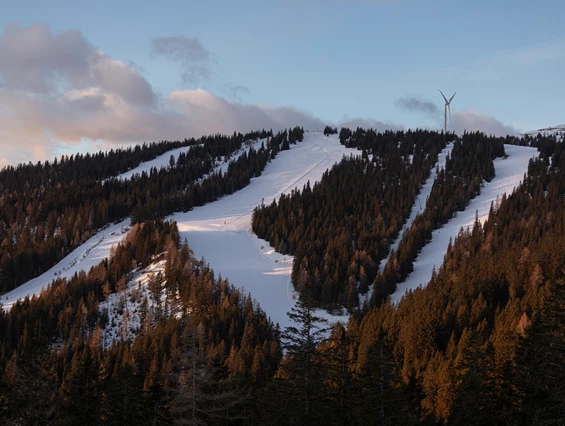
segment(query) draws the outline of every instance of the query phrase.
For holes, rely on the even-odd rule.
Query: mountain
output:
[[[297,128],[275,134],[264,131],[188,140],[163,150],[159,144],[107,155],[64,158],[56,162],[8,168],[1,172],[0,271],[4,308],[0,313],[0,400],[6,424],[146,424],[523,424],[560,423],[565,383],[562,370],[565,329],[562,312],[565,279],[563,146],[554,135],[496,138],[473,132],[459,136],[422,130],[379,133],[363,129],[309,133]]]

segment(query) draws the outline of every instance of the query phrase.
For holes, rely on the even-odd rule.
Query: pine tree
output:
[[[321,404],[319,404],[320,389],[322,385],[322,356],[318,349],[319,345],[324,341],[328,330],[325,326],[327,321],[316,315],[312,304],[307,301],[300,299],[287,315],[295,325],[286,327],[282,334],[283,348],[286,352],[286,358],[282,363],[277,375],[282,381],[280,391],[282,395],[281,403],[279,407],[280,417],[287,424],[315,424],[320,418]]]
[[[206,353],[204,329],[200,326],[196,327],[189,318],[182,336],[182,345],[180,357],[173,367],[173,374],[175,387],[171,389],[172,396],[171,403],[171,411],[175,424],[184,425],[207,425],[219,420],[228,421],[244,418],[246,414],[243,407],[248,398],[248,394],[234,386],[235,381],[224,378]]]

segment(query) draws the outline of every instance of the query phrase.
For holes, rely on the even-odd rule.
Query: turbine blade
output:
[[[448,100],[447,99],[441,90],[439,90],[443,97],[446,103],[448,103]]]
[[[450,103],[456,94],[456,91],[449,100],[449,104]]]

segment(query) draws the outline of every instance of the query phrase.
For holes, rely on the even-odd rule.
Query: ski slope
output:
[[[151,169],[156,168],[158,171],[165,168],[170,167],[170,159],[172,155],[176,161],[181,153],[188,153],[192,146],[187,146],[170,150],[150,161],[140,163],[138,166],[124,173],[117,175],[115,179],[124,180],[132,179],[136,175],[140,175],[144,172],[148,174],[150,173]],[[235,161],[244,153],[248,153],[252,146],[256,151],[260,148],[262,143],[266,143],[268,139],[258,139],[255,141],[246,141],[240,149],[227,158],[223,155],[220,160],[215,162],[213,170],[210,174],[220,172],[225,173],[227,170],[230,163]],[[201,181],[209,175],[205,175],[199,180]]]
[[[392,250],[397,250],[405,230],[410,228],[417,215],[422,213],[425,208],[427,200],[431,192],[437,173],[437,168],[442,169],[445,167],[447,155],[449,155],[453,147],[453,143],[449,143],[438,156],[438,160],[431,170],[430,175],[422,186],[418,195],[413,205],[408,219],[393,243],[386,258],[381,261],[379,265],[379,271],[382,274],[386,265],[390,258]],[[364,295],[359,294],[359,303],[362,307],[364,303],[370,301],[373,290],[373,285],[370,284],[368,292]],[[410,157],[410,162],[413,160]]]
[[[233,194],[185,213],[172,214],[169,218],[177,221],[182,241],[186,238],[197,258],[204,257],[216,273],[228,278],[232,284],[243,289],[254,297],[272,320],[284,327],[290,324],[286,314],[294,304],[297,296],[294,292],[290,280],[293,257],[278,254],[267,242],[256,237],[250,230],[253,209],[262,202],[269,203],[283,193],[288,193],[296,188],[301,189],[309,180],[311,185],[320,180],[324,172],[345,156],[361,154],[355,149],[346,148],[340,144],[337,135],[326,137],[321,133],[306,133],[303,142],[292,145],[290,150],[280,152],[275,159],[268,164],[260,177],[252,179],[248,186]],[[37,294],[57,277],[68,278],[81,270],[87,271],[109,255],[111,247],[119,243],[125,235],[129,219],[103,230],[75,250],[47,272],[5,295],[3,302],[5,309],[9,309],[16,300]],[[323,311],[318,311],[319,315],[332,321],[347,321],[347,316],[332,316]],[[228,162],[234,160],[250,147],[245,145],[236,155],[232,155]],[[263,141],[259,140],[252,145],[257,149]],[[228,167],[220,163],[218,167]]]
[[[481,223],[485,222],[488,217],[491,205],[497,198],[501,199],[504,193],[509,195],[520,183],[528,169],[528,164],[530,159],[538,156],[538,152],[535,148],[505,145],[506,158],[496,158],[494,162],[496,177],[490,182],[485,182],[480,194],[472,200],[463,212],[457,212],[456,216],[441,228],[433,231],[431,240],[422,250],[414,263],[414,270],[403,283],[398,284],[395,292],[391,297],[392,303],[396,304],[403,297],[405,293],[429,282],[434,268],[438,270],[443,261],[450,239],[455,240],[461,228],[473,227],[477,213]]]
[[[131,179],[134,175],[140,175],[145,171],[148,175],[151,169],[155,168],[158,170],[169,167],[171,155],[177,160],[181,153],[188,153],[192,147],[186,146],[184,147],[178,148],[168,151],[152,160],[140,163],[138,166],[124,173],[117,175],[116,178],[120,180],[127,180]]]
[[[561,125],[554,126],[535,130],[529,131],[523,134],[524,135],[528,135],[534,137],[535,137],[539,134],[541,134],[547,136],[552,136],[554,135],[562,138],[565,137],[565,124],[561,124]]]
[[[99,264],[102,260],[108,257],[112,246],[117,245],[125,236],[129,229],[130,220],[128,219],[119,223],[105,227],[68,255],[56,265],[41,275],[31,280],[2,296],[1,302],[4,309],[9,310],[17,300],[23,299],[27,296],[39,295],[44,287],[45,289],[54,279],[61,278],[70,278],[76,273],[83,271],[88,272],[92,266]]]
[[[438,156],[438,160],[432,169],[430,175],[422,187],[413,205],[408,219],[394,242],[391,246],[391,250],[397,250],[405,230],[410,228],[416,216],[424,211],[427,200],[431,192],[437,173],[437,168],[442,169],[445,167],[447,155],[449,155],[453,147],[453,143],[449,143]],[[391,256],[389,251],[389,255],[380,263],[379,268],[380,272],[383,273],[386,264]]]
[[[169,217],[177,221],[182,241],[185,237],[198,259],[202,255],[218,275],[226,278],[237,287],[242,287],[256,299],[272,321],[283,327],[291,325],[286,314],[294,304],[297,296],[294,292],[290,280],[292,265],[292,257],[279,255],[266,241],[258,239],[250,230],[253,209],[262,202],[268,204],[283,193],[288,193],[295,188],[301,189],[309,180],[311,185],[320,180],[323,173],[346,155],[361,155],[358,150],[346,148],[340,144],[337,135],[326,137],[321,133],[306,133],[303,142],[292,145],[290,150],[280,152],[273,162],[267,165],[261,176],[253,179],[248,186],[231,195],[188,212],[175,214]],[[347,316],[332,316],[323,311],[316,313],[333,322],[338,321],[347,322]]]

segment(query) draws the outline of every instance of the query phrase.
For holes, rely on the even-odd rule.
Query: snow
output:
[[[422,250],[414,263],[414,270],[403,283],[398,284],[395,292],[391,297],[391,301],[395,304],[403,297],[405,293],[429,282],[434,269],[438,270],[444,259],[450,239],[454,241],[462,228],[472,227],[477,213],[481,223],[485,222],[488,217],[491,205],[497,198],[501,199],[504,193],[509,195],[520,183],[528,169],[529,160],[539,155],[535,148],[505,145],[506,158],[496,158],[494,162],[496,177],[490,182],[485,182],[480,194],[472,200],[463,212],[457,212],[456,216],[440,229],[435,230],[432,234],[432,239]]]
[[[287,314],[298,299],[290,281],[293,257],[278,254],[269,244],[252,233],[251,220],[253,209],[261,203],[269,204],[283,193],[289,193],[296,188],[300,190],[309,180],[311,185],[320,180],[324,172],[345,156],[361,154],[358,150],[347,148],[340,144],[337,135],[326,137],[321,133],[311,132],[306,134],[303,142],[291,146],[290,150],[280,152],[275,159],[268,164],[260,177],[252,179],[248,186],[231,195],[184,213],[173,214],[169,217],[177,221],[182,241],[186,238],[197,258],[204,257],[217,274],[229,279],[232,284],[253,296],[271,319],[283,328],[291,324]],[[461,228],[474,224],[476,210],[482,223],[487,218],[491,203],[505,193],[510,193],[519,183],[527,169],[529,159],[538,154],[533,148],[504,145],[508,158],[495,160],[496,177],[482,188],[481,194],[472,201],[464,212],[460,212],[441,229],[434,231],[432,241],[423,248],[414,265],[414,271],[392,296],[394,304],[408,291],[428,282],[434,268],[439,268],[443,260],[450,238],[455,239]],[[4,309],[9,309],[16,300],[38,294],[56,277],[69,278],[81,270],[87,271],[109,255],[110,248],[121,241],[128,229],[129,219],[104,229],[84,243],[47,272],[3,296]],[[142,291],[133,298],[139,302],[145,297],[147,276],[163,267],[157,262],[144,271],[137,271],[126,292]],[[435,166],[431,175],[421,189],[405,227],[409,227],[417,214],[423,209],[435,177]],[[120,325],[121,319],[113,313],[115,305],[123,295],[111,295],[105,306]],[[346,323],[348,315],[331,315],[319,309],[316,314],[332,322],[339,321]],[[438,165],[442,166],[452,146],[447,146],[439,156]],[[105,340],[116,338],[116,329],[105,333]],[[129,320],[132,330],[140,325],[132,315]],[[398,247],[398,238],[392,247]],[[139,307],[131,305],[134,311]]]
[[[397,250],[403,234],[405,230],[410,228],[417,215],[422,213],[425,208],[426,204],[436,178],[437,168],[442,169],[445,167],[447,155],[450,154],[453,147],[453,143],[449,143],[438,156],[438,160],[431,170],[430,175],[420,190],[420,192],[416,198],[411,210],[409,218],[405,224],[394,242],[391,246],[391,250]],[[380,272],[382,273],[391,253],[389,251],[389,254],[385,260],[381,261],[379,268]]]
[[[144,269],[134,271],[132,279],[128,283],[127,288],[123,291],[110,294],[106,300],[99,304],[99,313],[105,312],[108,316],[108,322],[102,333],[102,342],[104,347],[109,347],[114,340],[126,340],[134,338],[144,324],[141,316],[142,306],[145,301],[147,309],[147,319],[152,326],[157,323],[158,309],[163,315],[166,304],[168,313],[176,315],[180,313],[178,307],[171,312],[169,299],[164,288],[165,281],[162,282],[162,289],[158,296],[159,305],[154,300],[149,288],[149,281],[150,277],[159,273],[164,273],[166,263],[164,254]]]
[[[427,200],[431,192],[437,173],[437,168],[442,169],[445,167],[447,155],[451,153],[453,147],[453,143],[449,143],[438,156],[438,160],[434,166],[432,167],[430,175],[422,186],[418,195],[413,205],[408,219],[392,245],[387,257],[380,262],[379,269],[380,273],[382,274],[391,254],[392,250],[397,250],[403,234],[405,230],[410,228],[417,215],[422,213],[426,205]],[[366,295],[359,295],[360,306],[363,306],[364,302],[370,300],[372,295],[373,287],[371,284]],[[409,161],[413,161],[411,157]]]
[[[224,156],[221,161],[217,161],[213,169],[209,174],[205,175],[197,181],[202,182],[206,178],[212,174],[216,173],[220,173],[224,174],[228,171],[229,164],[238,160],[244,153],[248,154],[252,146],[255,151],[258,151],[263,143],[266,145],[269,138],[264,139],[258,139],[255,141],[246,141],[240,149],[227,158]]]
[[[301,189],[309,180],[311,185],[320,180],[324,172],[345,156],[361,154],[358,150],[346,148],[340,144],[337,134],[326,137],[321,133],[308,132],[303,141],[291,146],[290,150],[280,152],[274,161],[268,164],[259,178],[254,178],[248,186],[233,194],[188,212],[175,214],[170,217],[177,221],[182,240],[186,237],[197,258],[203,256],[216,273],[229,279],[230,283],[237,287],[242,287],[255,298],[274,323],[278,323],[283,328],[291,324],[286,313],[293,307],[297,298],[290,281],[292,266],[292,257],[280,255],[265,241],[252,234],[250,228],[253,209],[262,202],[269,204],[282,193],[288,193],[296,188]],[[347,316],[333,316],[319,309],[316,313],[332,322],[338,321],[347,322]]]
[[[168,151],[152,160],[140,163],[138,166],[126,172],[116,176],[117,179],[122,180],[126,180],[130,179],[135,175],[140,175],[144,172],[149,173],[152,168],[159,170],[163,168],[169,167],[170,163],[169,164],[171,155],[177,160],[181,153],[187,153],[191,148],[189,145],[184,147],[178,148]]]
[[[541,133],[542,135],[549,136],[554,136],[552,135],[565,137],[565,124],[560,125],[536,130],[534,130],[524,133],[524,135],[528,135],[534,137]]]
[[[17,300],[23,299],[27,296],[39,295],[43,289],[47,287],[54,279],[61,278],[70,278],[76,273],[83,271],[89,271],[92,266],[98,265],[101,261],[109,256],[111,247],[118,244],[129,230],[129,226],[130,220],[128,219],[119,223],[105,227],[68,255],[56,265],[41,275],[31,280],[2,296],[2,305],[5,310],[9,310]]]
[[[130,179],[135,175],[140,175],[144,172],[149,173],[152,168],[159,170],[170,167],[170,157],[173,156],[177,160],[181,153],[188,153],[192,146],[186,146],[168,151],[152,160],[140,163],[137,167],[115,177],[120,180],[126,180]],[[244,143],[242,147],[228,158],[223,157],[220,161],[216,161],[212,173],[221,171],[222,173],[226,172],[230,163],[237,160],[244,152],[248,153],[252,145],[256,151],[259,149],[262,143],[266,143],[267,139],[259,139],[248,144]],[[203,180],[206,176],[204,176],[199,180]]]

